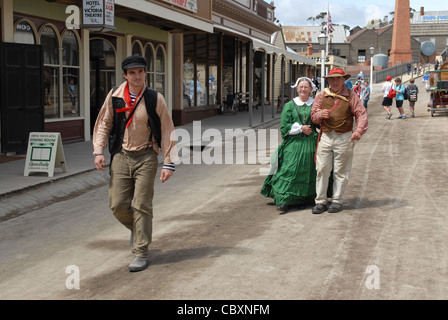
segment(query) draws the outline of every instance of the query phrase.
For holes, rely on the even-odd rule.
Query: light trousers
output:
[[[331,172],[333,169],[333,193],[331,201],[335,203],[343,204],[343,197],[349,178],[352,166],[354,143],[351,139],[352,132],[349,132],[339,135],[332,131],[328,134],[322,131],[321,139],[318,145],[316,160],[316,168],[317,172],[316,181],[316,203],[327,204],[327,189]]]
[[[109,205],[118,221],[131,231],[133,235],[133,252],[135,256],[143,257],[147,257],[148,253],[148,247],[152,240],[152,231],[153,207],[152,203],[154,192],[154,182],[158,164],[157,155],[151,147],[144,150],[134,152],[122,150],[114,156],[111,165],[111,176],[109,188]]]

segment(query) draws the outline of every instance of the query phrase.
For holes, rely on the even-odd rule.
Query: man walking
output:
[[[109,144],[109,150],[111,155],[109,195],[109,205],[115,217],[127,228],[131,231],[131,249],[135,257],[129,266],[129,271],[134,272],[143,270],[148,267],[148,247],[152,239],[152,231],[154,182],[158,164],[158,155],[161,149],[163,160],[163,166],[161,170],[160,181],[165,182],[173,175],[175,168],[171,154],[175,150],[174,126],[163,96],[152,89],[148,88],[145,83],[147,62],[142,56],[135,55],[125,58],[122,63],[123,75],[126,81],[108,94],[100,111],[93,131],[94,162],[97,169],[104,170],[106,164],[104,154],[105,147]]]
[[[312,209],[312,214],[320,214],[327,210],[327,192],[330,175],[333,169],[333,192],[330,206],[328,206],[328,212],[334,213],[342,211],[343,197],[349,178],[352,165],[354,142],[360,140],[363,134],[367,131],[368,125],[366,109],[365,109],[356,93],[346,88],[343,81],[351,77],[341,69],[334,68],[330,71],[329,75],[325,77],[328,80],[330,88],[327,88],[316,96],[312,109],[311,114],[312,121],[316,124],[321,125],[321,135],[316,154],[316,168],[317,172],[316,183],[316,194],[315,205]],[[353,132],[354,121],[354,117],[356,121],[356,127]]]

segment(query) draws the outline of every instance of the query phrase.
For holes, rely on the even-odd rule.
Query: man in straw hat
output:
[[[316,194],[315,205],[312,210],[312,214],[320,214],[327,210],[332,213],[342,211],[343,197],[349,178],[352,165],[354,141],[358,141],[367,130],[368,126],[367,113],[356,93],[346,88],[344,81],[350,78],[350,74],[346,74],[343,70],[334,67],[325,78],[328,82],[330,88],[326,88],[316,96],[311,113],[312,122],[321,126],[316,154],[316,168],[317,172],[316,183]],[[330,204],[327,208],[327,191],[329,179],[333,169],[333,192]]]

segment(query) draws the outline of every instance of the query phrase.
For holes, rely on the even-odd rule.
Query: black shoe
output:
[[[277,208],[280,212],[280,214],[284,214],[288,212],[289,208],[289,206],[287,205],[281,205],[283,204],[279,205],[278,204]]]
[[[328,212],[330,213],[334,213],[342,211],[342,204],[336,203],[332,203],[328,208]]]
[[[315,214],[320,214],[326,211],[327,209],[327,205],[326,205],[319,203],[315,205],[312,209],[312,213]]]

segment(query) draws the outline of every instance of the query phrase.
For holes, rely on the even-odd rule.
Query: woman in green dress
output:
[[[298,79],[295,86],[299,95],[292,100],[285,104],[281,117],[281,125],[280,129],[283,141],[276,151],[277,156],[274,155],[272,161],[277,161],[277,166],[271,162],[271,168],[277,167],[276,173],[270,172],[266,178],[261,190],[261,194],[272,199],[281,214],[285,213],[289,210],[291,206],[297,206],[302,210],[309,204],[314,204],[314,200],[316,195],[316,173],[314,157],[318,138],[318,133],[315,126],[312,122],[310,117],[312,104],[314,100],[310,95],[316,89],[313,83],[309,78],[303,77]]]

